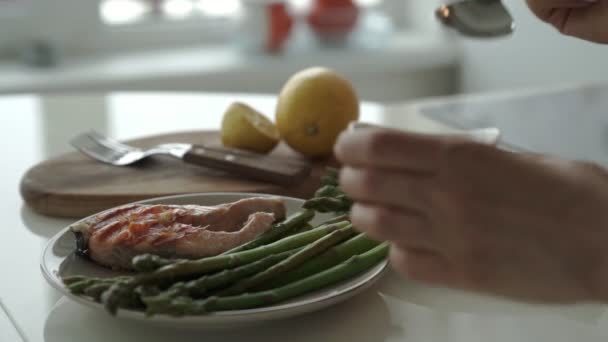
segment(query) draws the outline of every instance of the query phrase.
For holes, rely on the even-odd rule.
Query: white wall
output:
[[[458,72],[458,46],[451,41],[445,42],[441,27],[432,14],[440,0],[392,0],[385,3],[394,11],[404,11],[404,22],[409,23],[408,29],[388,39],[384,49],[374,50],[363,46],[340,49],[319,48],[314,40],[310,45],[304,44],[279,56],[262,55],[238,51],[231,42],[216,45],[200,36],[207,30],[183,26],[201,40],[186,47],[173,48],[182,34],[161,25],[152,25],[139,28],[110,28],[101,26],[97,19],[97,0],[24,0],[21,12],[8,16],[0,7],[0,48],[6,45],[8,51],[17,50],[34,39],[44,39],[56,44],[59,50],[59,66],[43,70],[28,67],[17,62],[0,61],[0,93],[31,92],[61,92],[127,90],[156,90],[276,93],[293,72],[312,65],[321,65],[334,68],[352,80],[362,99],[381,102],[397,102],[421,97],[451,94],[457,92]],[[127,53],[121,49],[126,44],[135,47],[149,46],[145,41],[153,45],[163,45],[162,49]]]
[[[505,4],[510,8],[516,21],[517,28],[515,34],[510,38],[491,41],[481,41],[463,40],[463,57],[462,92],[476,92],[560,83],[574,81],[608,81],[608,45],[597,45],[561,35],[553,28],[541,22],[533,16],[527,7],[524,0],[506,0]]]

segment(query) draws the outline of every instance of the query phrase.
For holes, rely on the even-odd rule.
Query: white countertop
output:
[[[121,93],[108,95],[44,96],[21,95],[0,97],[0,145],[4,150],[0,172],[0,206],[4,213],[3,232],[0,242],[0,269],[3,273],[0,283],[0,341],[58,342],[81,341],[201,341],[286,341],[423,341],[570,342],[606,341],[608,337],[608,312],[605,306],[593,305],[561,306],[557,307],[537,306],[431,287],[406,280],[390,272],[374,287],[349,301],[323,311],[253,328],[197,332],[172,330],[117,320],[99,312],[94,312],[63,298],[45,282],[39,270],[40,253],[48,238],[72,221],[43,217],[25,207],[18,192],[19,179],[29,167],[46,158],[70,150],[67,141],[76,133],[93,127],[114,137],[122,139],[169,131],[218,128],[222,112],[229,102],[237,99],[246,101],[266,113],[272,113],[274,98],[266,96],[183,94],[158,93],[154,94]],[[413,106],[397,105],[387,108],[372,104],[364,104],[362,121],[426,131],[439,131],[443,128],[419,116]]]

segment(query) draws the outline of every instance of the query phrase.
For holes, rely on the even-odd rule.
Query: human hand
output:
[[[599,43],[608,43],[608,1],[604,0],[527,0],[530,9],[542,20],[556,27],[561,33],[572,36]]]
[[[571,302],[589,300],[608,300],[608,172],[593,164],[561,160],[539,155],[516,154],[489,146],[455,138],[421,135],[385,129],[366,129],[360,131],[344,133],[338,140],[335,151],[343,166],[340,176],[341,187],[355,202],[350,213],[353,225],[376,239],[392,241],[391,263],[397,270],[414,279],[446,286],[506,296],[523,300],[549,302]]]

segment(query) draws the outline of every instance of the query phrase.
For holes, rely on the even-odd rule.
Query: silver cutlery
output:
[[[462,0],[460,1],[442,5],[437,9],[435,13],[438,19],[445,25],[454,29],[465,36],[480,38],[488,38],[499,37],[511,34],[515,27],[513,18],[508,10],[504,5],[501,0]]]
[[[83,153],[96,160],[116,166],[125,166],[132,165],[154,155],[166,155],[174,157],[188,163],[223,171],[244,178],[285,185],[295,183],[311,173],[311,165],[306,161],[260,154],[239,150],[181,143],[169,143],[157,145],[146,149],[142,149],[119,142],[94,131],[90,131],[76,136],[69,143]]]

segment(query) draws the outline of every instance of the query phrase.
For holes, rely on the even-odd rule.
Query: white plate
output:
[[[159,315],[149,318],[139,311],[119,310],[117,317],[130,319],[170,326],[203,328],[212,327],[232,327],[236,324],[247,324],[290,317],[321,309],[345,300],[368,288],[381,276],[387,265],[386,260],[369,270],[349,280],[339,283],[334,286],[292,299],[276,305],[261,308],[244,310],[216,312],[201,316],[190,316],[177,318],[164,315]],[[86,306],[99,310],[104,310],[103,306],[89,299],[71,294],[62,283],[61,277],[79,274],[95,276],[113,276],[119,273],[74,255],[75,245],[75,239],[67,227],[50,239],[42,254],[41,263],[41,270],[49,284],[71,299]],[[269,196],[265,195],[244,193],[208,193],[173,196],[152,199],[139,202],[149,204],[185,204],[216,205],[254,196]],[[303,200],[288,197],[284,197],[288,215],[300,210]],[[317,215],[312,223],[319,223],[325,218],[321,215]]]

